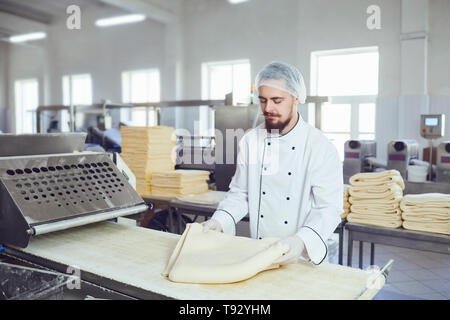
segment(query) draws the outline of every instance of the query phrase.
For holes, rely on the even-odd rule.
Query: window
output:
[[[249,60],[236,60],[234,61],[211,62],[202,64],[202,99],[207,100],[224,100],[227,94],[233,93],[233,105],[246,104],[250,104],[251,82],[251,73]],[[214,131],[214,112],[207,107],[202,107],[200,111],[200,126],[201,134],[206,136],[209,130]]]
[[[328,96],[330,101],[322,105],[320,112],[320,128],[324,133],[335,145],[343,161],[344,155],[344,142],[351,139],[370,140],[375,140],[375,105],[378,92],[378,48],[374,47],[312,52],[311,57],[311,95]],[[312,117],[316,114],[315,106],[309,105],[308,115]]]
[[[160,102],[160,77],[159,70],[155,69],[148,69],[146,70],[127,71],[122,73],[122,99],[124,103],[135,103],[156,102]],[[157,113],[155,109],[143,107],[144,108],[121,109],[121,120],[130,122],[136,126],[152,126],[157,125]]]
[[[15,81],[15,112],[16,132],[17,134],[26,133],[32,133],[36,132],[36,123],[35,112],[38,105],[38,79],[27,79],[25,80],[19,80]]]
[[[63,105],[88,105],[92,104],[92,82],[90,74],[79,74],[77,75],[67,75],[63,76]]]

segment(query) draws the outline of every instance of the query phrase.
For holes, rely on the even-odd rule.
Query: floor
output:
[[[394,263],[383,290],[388,294],[379,296],[382,298],[390,299],[390,293],[396,293],[391,296],[403,297],[409,299],[450,300],[450,255],[437,253],[383,245],[375,245],[375,264],[381,268],[392,258]],[[364,243],[363,269],[369,267],[370,263],[370,243]],[[358,267],[359,263],[359,242],[355,241],[353,250],[352,267]],[[248,222],[238,222],[237,235],[244,236],[249,236]],[[347,261],[346,251],[347,246],[345,233],[344,238],[344,265]],[[331,258],[331,263],[337,263],[337,256]]]

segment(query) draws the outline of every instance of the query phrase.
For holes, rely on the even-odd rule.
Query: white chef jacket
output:
[[[322,132],[304,121],[299,114],[298,122],[288,133],[281,135],[267,132],[263,123],[245,134],[239,142],[236,170],[229,187],[227,195],[219,204],[212,218],[220,221],[224,233],[235,235],[235,226],[244,216],[249,215],[251,237],[257,239],[268,237],[277,237],[284,238],[297,234],[303,241],[310,260],[315,264],[319,264],[325,259],[327,252],[326,240],[330,237],[341,220],[340,216],[343,211],[343,176],[342,165],[335,147]]]

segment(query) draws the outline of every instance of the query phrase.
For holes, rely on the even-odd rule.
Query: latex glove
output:
[[[209,220],[202,223],[204,233],[205,232],[209,230],[212,230],[220,232],[222,232],[222,227],[219,221],[213,218]]]
[[[293,236],[282,239],[277,242],[279,242],[283,244],[288,244],[290,248],[290,250],[282,256],[272,263],[276,264],[280,264],[283,265],[291,263],[296,263],[299,259],[304,251],[305,247],[303,240],[299,237],[295,235]]]

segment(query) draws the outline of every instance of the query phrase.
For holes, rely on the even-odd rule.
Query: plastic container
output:
[[[64,288],[69,281],[69,277],[63,274],[32,268],[9,264],[0,262],[0,300],[62,300],[64,296]]]
[[[416,166],[409,166],[407,167],[408,177],[408,181],[413,182],[426,182],[427,178],[428,170],[428,168],[424,166],[414,165]]]

